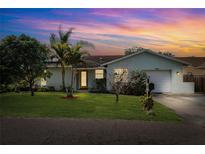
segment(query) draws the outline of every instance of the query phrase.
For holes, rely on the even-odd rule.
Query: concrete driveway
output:
[[[159,94],[161,95],[156,95],[154,96],[154,100],[172,109],[173,110],[184,119],[184,122],[193,123],[199,124],[205,127],[205,95],[200,94],[188,95],[171,95]]]

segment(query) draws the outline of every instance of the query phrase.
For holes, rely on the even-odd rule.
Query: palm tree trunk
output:
[[[65,67],[62,65],[61,64],[62,68],[62,84],[63,88],[62,86],[64,92],[66,90],[65,87]]]
[[[73,67],[71,65],[71,78],[70,91],[70,96],[73,97]]]

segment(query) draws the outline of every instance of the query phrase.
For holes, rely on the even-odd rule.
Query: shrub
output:
[[[142,102],[143,108],[147,113],[149,115],[155,116],[155,114],[153,110],[152,110],[154,106],[154,102],[152,98],[152,96],[147,97],[146,95],[142,96],[139,97],[141,104]]]
[[[35,91],[41,92],[45,92],[52,91],[50,92],[55,91],[56,91],[54,86],[46,86],[42,87],[35,87]]]
[[[89,92],[92,93],[111,93],[105,89],[104,91],[100,91],[99,89],[93,88],[89,88]]]
[[[144,102],[144,108],[147,112],[148,111],[152,110],[154,105],[154,102],[151,95],[150,97],[146,98]]]
[[[13,85],[9,85],[1,84],[0,87],[0,93],[9,92],[11,92],[15,90],[15,86]]]
[[[28,87],[19,87],[19,90],[22,91],[29,91],[31,89]]]
[[[143,106],[144,106],[144,103],[147,98],[147,96],[145,95],[141,96],[138,96],[139,99]]]
[[[41,92],[47,92],[48,90],[48,88],[46,87],[38,87],[36,90],[36,91]]]
[[[56,91],[54,86],[47,86],[48,91]]]
[[[107,93],[106,86],[106,79],[104,78],[102,79],[97,79],[93,80],[95,81],[95,87],[93,88],[89,88],[89,92],[94,93]]]
[[[123,85],[123,89],[122,94],[131,95],[135,95],[137,96],[144,95],[146,90],[146,82],[147,76],[145,72],[141,71],[133,71],[132,73],[131,71],[131,76],[128,82]]]
[[[104,78],[102,79],[95,79],[96,87],[97,90],[101,92],[107,91],[106,90],[106,79]]]

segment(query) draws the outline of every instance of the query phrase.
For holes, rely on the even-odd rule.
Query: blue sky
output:
[[[2,38],[8,35],[14,34],[17,35],[24,33],[30,35],[43,42],[48,43],[50,33],[56,33],[60,24],[65,30],[71,27],[75,27],[74,32],[71,38],[72,41],[79,40],[84,40],[89,41],[95,45],[95,50],[90,54],[97,55],[114,55],[123,54],[125,48],[136,46],[139,46],[152,49],[156,51],[170,51],[179,56],[205,56],[205,9],[0,9],[1,22],[0,37]]]

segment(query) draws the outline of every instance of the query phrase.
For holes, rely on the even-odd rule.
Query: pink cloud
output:
[[[128,17],[121,19],[124,22],[118,22],[104,23],[97,21],[94,19],[79,19],[78,21],[56,20],[41,19],[25,17],[15,19],[14,21],[21,24],[33,29],[40,30],[39,34],[46,35],[52,32],[56,32],[60,23],[64,29],[68,28],[73,27],[75,28],[73,36],[74,39],[85,39],[89,40],[97,45],[96,54],[106,53],[107,54],[115,54],[118,50],[120,54],[123,52],[123,48],[130,47],[125,45],[130,43],[134,46],[139,44],[139,45],[157,50],[161,50],[164,49],[174,51],[178,55],[182,55],[182,53],[186,55],[191,54],[197,55],[201,54],[205,54],[202,49],[205,45],[204,43],[190,42],[182,41],[185,40],[197,40],[200,42],[205,42],[205,16],[201,15],[197,16],[189,13],[177,10],[172,10],[171,12],[164,10],[159,10],[159,15],[170,22],[158,22],[151,20],[146,20],[132,17]],[[94,10],[89,13],[98,16],[104,16],[122,18],[124,14],[128,13],[126,9],[117,11],[110,9],[106,10]],[[121,38],[109,37],[105,35],[98,35],[100,34],[121,35],[131,37],[139,37],[147,39],[159,40],[159,43],[149,43],[145,41],[132,41]],[[127,42],[124,44],[116,45],[114,44],[102,43],[103,40],[107,40],[111,42],[115,41],[123,42]],[[70,13],[63,14],[66,12],[59,12],[56,14],[65,15],[70,15]],[[165,41],[171,42],[168,45],[162,42]],[[154,9],[149,11],[158,12]]]

